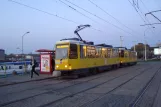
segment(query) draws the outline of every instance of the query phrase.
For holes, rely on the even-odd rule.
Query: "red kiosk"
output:
[[[53,71],[55,67],[54,65],[53,67],[54,63],[53,65],[54,61],[53,57],[55,53],[55,51],[53,50],[44,49],[40,49],[35,52],[40,52],[40,73],[43,74],[52,74]]]

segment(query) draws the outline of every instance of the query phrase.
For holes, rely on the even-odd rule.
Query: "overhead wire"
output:
[[[80,14],[89,19],[98,24],[99,23],[86,15],[82,13],[73,7],[67,4],[61,0],[57,0],[59,1],[63,4],[75,11]]]
[[[67,4],[61,0],[57,0],[59,1],[68,7],[80,14],[89,19],[98,24],[100,24],[100,23],[96,21],[84,14],[73,7]],[[99,29],[97,29],[91,26],[92,29],[95,30],[100,31],[98,32],[107,33]]]
[[[130,0],[128,0],[129,2],[132,6],[133,8],[134,6],[134,10],[138,13],[139,16],[145,24],[147,24],[145,20],[141,15],[136,8],[132,3]]]
[[[132,5],[132,7],[134,7],[135,11],[137,12],[141,19],[143,20],[145,25],[149,25],[148,27],[150,26],[153,27],[147,18],[145,17],[145,19],[144,19],[144,15],[143,15],[143,18],[141,14],[143,14],[143,12],[140,10],[140,8],[138,8],[138,10],[136,9],[136,7],[135,7],[135,3],[133,5],[132,2],[130,2],[130,0],[128,0],[129,2]],[[135,1],[133,0],[133,2]],[[139,3],[136,3],[139,4]],[[154,33],[154,30],[153,33]],[[139,13],[139,12],[141,12]],[[140,13],[142,13],[140,14]],[[139,10],[139,11],[138,10]]]
[[[67,4],[61,0],[57,0],[59,1],[63,4],[66,5],[66,6],[80,14],[94,22],[98,24],[100,24],[100,23],[96,21],[84,14],[73,7]],[[95,31],[96,30],[100,32],[104,32],[104,31],[97,29],[91,26],[91,29],[92,27]]]
[[[145,16],[141,9],[139,7],[138,9],[143,16],[145,17],[145,21],[147,21],[147,24],[152,27],[153,27],[148,18],[146,17]],[[149,10],[146,6],[142,0],[140,0],[144,6],[147,11],[149,12]],[[139,3],[138,2],[138,4],[139,4]],[[153,31],[153,33],[154,33],[154,32]]]
[[[144,6],[147,11],[150,12],[149,10],[142,0],[140,0]],[[147,17],[145,15],[145,19],[150,23],[148,24],[151,24]],[[153,27],[152,24],[151,27]]]
[[[141,8],[139,8],[139,0],[137,0],[137,3],[135,3],[133,4],[133,6],[138,13],[140,14],[141,17],[143,16],[143,20],[144,20],[145,24],[147,23],[147,25],[151,26],[151,27],[153,27],[148,19],[147,19],[147,17],[145,17],[144,13],[142,11]],[[146,9],[149,11],[143,2],[142,2],[142,0],[140,0]],[[135,5],[137,4],[137,9],[136,8]],[[135,1],[133,0],[134,3]],[[141,12],[139,13],[139,12]],[[141,16],[141,15],[143,15]],[[137,10],[138,9],[138,10]],[[141,13],[141,14],[140,13]],[[145,18],[145,19],[144,19]]]
[[[143,2],[144,1],[140,0],[144,6],[147,11],[149,12],[149,10]],[[147,17],[145,17],[145,21],[146,19],[148,23],[151,24]],[[137,9],[144,15],[142,16],[145,16],[143,12],[142,12],[140,8]]]
[[[15,3],[19,5],[21,5],[28,8],[41,12],[47,14],[61,19],[66,21],[71,22],[78,25],[79,24],[81,23],[79,23],[74,21],[60,16],[56,14],[50,13],[40,9],[27,5],[13,0],[7,0],[14,3]],[[104,32],[98,29],[94,28],[92,29],[100,32]]]
[[[144,13],[141,10],[140,8],[138,8],[138,10],[136,9],[136,7],[135,7],[135,3],[133,4],[130,2],[130,0],[128,0],[133,7],[134,7],[135,10],[138,13],[141,18],[144,21],[145,25],[148,25],[148,28],[151,28],[152,27],[153,28],[152,24],[150,22],[145,16]],[[152,31],[152,33],[154,33],[154,30],[153,29],[150,29]],[[142,0],[141,0],[141,2],[143,3],[144,6],[146,5],[142,2]],[[142,18],[142,16],[141,16],[143,14],[143,17],[145,17],[145,19],[144,18]],[[139,5],[139,3],[136,4]],[[136,6],[139,7],[139,6]],[[141,12],[139,13],[139,12]],[[142,13],[140,14],[140,13]],[[134,0],[133,0],[134,1]],[[138,1],[137,2],[138,2]],[[146,7],[147,8],[147,7]],[[148,9],[147,10],[148,10]],[[151,27],[150,26],[151,26]]]
[[[114,24],[112,24],[112,23],[108,21],[93,13],[75,4],[69,1],[70,0],[64,0],[67,2],[71,4],[84,11],[88,13],[89,14],[94,15],[92,16],[96,17],[101,20],[113,26],[118,29],[122,30],[122,31],[131,35],[134,36],[134,35],[129,32],[128,32],[123,29],[119,27]]]
[[[153,27],[149,20],[144,14],[145,13],[141,13],[145,16],[145,18],[147,21],[149,25],[149,27],[151,27],[154,28]],[[146,6],[142,0],[140,0],[144,6],[147,11],[149,12],[149,10]],[[155,29],[151,29],[152,33],[155,33],[154,30]],[[140,10],[140,9],[139,8],[139,10]]]
[[[51,15],[64,20],[71,22],[75,24],[79,24],[78,23],[69,19],[59,16],[56,14],[50,13],[43,10],[37,9],[39,8],[32,7],[28,5],[22,3],[12,0],[8,0],[8,1],[21,5],[34,10],[41,12],[46,14]]]
[[[95,3],[90,0],[88,0],[90,3],[94,5],[98,8],[109,16],[111,17],[118,23],[130,30],[134,32],[136,32],[124,24],[116,18],[106,11]]]

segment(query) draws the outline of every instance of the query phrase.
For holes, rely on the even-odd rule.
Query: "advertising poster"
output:
[[[50,55],[41,55],[41,72],[50,72]]]
[[[155,48],[154,51],[154,55],[161,55],[161,48]]]

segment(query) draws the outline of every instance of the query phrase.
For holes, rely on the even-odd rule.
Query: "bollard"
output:
[[[25,65],[25,74],[27,74],[27,72],[26,67],[27,69],[26,62]]]
[[[27,74],[27,69],[26,71],[27,67],[26,62],[24,65],[24,73]]]
[[[6,65],[4,65],[4,69],[5,71],[4,74],[5,72],[5,77],[7,77],[6,69]]]

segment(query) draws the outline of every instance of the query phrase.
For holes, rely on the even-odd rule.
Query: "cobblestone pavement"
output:
[[[75,79],[61,79],[53,78],[40,80],[18,84],[7,85],[5,86],[0,86],[0,107],[58,107],[160,107],[161,105],[161,62],[145,62],[147,63],[142,62],[134,66],[131,66],[109,71],[86,77]]]

